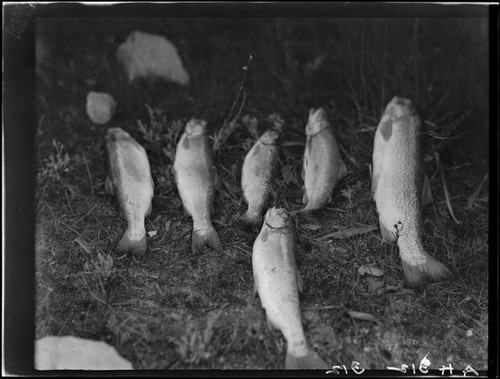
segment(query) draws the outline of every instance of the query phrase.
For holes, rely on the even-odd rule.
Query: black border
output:
[[[4,233],[4,301],[3,305],[4,317],[4,342],[3,349],[6,369],[10,372],[21,373],[28,373],[34,351],[33,340],[35,333],[34,315],[35,281],[34,246],[35,237],[34,228],[35,213],[34,208],[34,132],[35,128],[34,97],[35,84],[34,75],[34,19],[30,18],[20,39],[13,29],[4,28],[4,119],[3,125],[4,137],[3,141],[4,153]],[[5,25],[9,25],[16,10],[14,6],[5,6],[4,11]]]
[[[4,288],[4,374],[47,376],[171,376],[276,376],[288,377],[311,376],[328,376],[322,371],[293,372],[281,370],[271,371],[194,370],[102,372],[54,371],[38,372],[33,369],[34,313],[35,276],[34,265],[34,193],[35,181],[33,136],[35,131],[34,100],[34,18],[39,17],[314,17],[362,18],[381,17],[413,18],[418,17],[482,17],[490,15],[490,127],[490,135],[497,145],[490,151],[490,188],[490,193],[498,193],[498,90],[498,5],[481,6],[468,4],[452,5],[422,3],[418,4],[357,2],[353,3],[289,2],[263,3],[237,3],[233,2],[201,3],[153,4],[144,3],[103,5],[86,5],[74,3],[36,4],[35,12],[26,25],[22,37],[9,32],[9,23],[17,4],[4,5],[4,140],[4,219],[5,223]],[[493,270],[499,271],[498,250],[498,236],[490,239],[490,321],[489,356],[489,375],[499,377],[495,353],[498,346],[498,278]],[[494,196],[489,200],[494,214],[490,216],[490,231],[498,230],[498,205]],[[410,374],[400,375],[396,372],[374,370],[358,376],[419,376]],[[435,370],[424,376],[441,376],[441,371]],[[21,6],[31,6],[25,3]]]

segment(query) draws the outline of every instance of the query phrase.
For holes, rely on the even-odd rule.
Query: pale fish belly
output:
[[[311,143],[311,149],[304,155],[307,162],[304,168],[304,178],[305,192],[307,196],[307,204],[311,206],[315,205],[319,206],[327,202],[331,195],[337,180],[338,172],[337,165],[332,160],[331,150],[326,141],[320,139]]]

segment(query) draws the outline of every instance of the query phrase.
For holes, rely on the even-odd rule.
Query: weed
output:
[[[214,326],[221,313],[220,311],[212,311],[207,316],[206,326],[202,329],[198,328],[195,321],[188,319],[186,327],[186,334],[181,337],[180,341],[176,341],[177,351],[185,362],[197,364],[201,361],[208,360],[213,354],[213,349],[210,344],[214,333]]]
[[[245,115],[242,119],[243,124],[247,129],[255,141],[256,140],[260,137],[259,136],[258,127],[259,123],[257,118],[253,116],[247,115]]]
[[[75,287],[80,288],[89,293],[93,299],[102,304],[106,305],[109,293],[108,294],[107,287],[108,283],[112,275],[115,271],[113,267],[113,259],[111,255],[104,255],[99,252],[96,259],[85,262],[83,267],[83,271],[77,274],[77,278],[73,284]]]
[[[39,182],[41,182],[47,177],[51,179],[53,183],[61,180],[62,177],[69,172],[71,168],[70,163],[70,159],[68,154],[63,143],[52,138],[52,148],[51,152],[49,156],[44,163],[44,167],[40,170],[38,174]]]

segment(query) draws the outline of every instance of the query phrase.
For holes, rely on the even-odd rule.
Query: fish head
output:
[[[193,118],[186,123],[185,131],[186,133],[191,136],[196,136],[201,135],[206,133],[206,127],[207,123],[205,120]]]
[[[385,113],[395,118],[402,118],[416,115],[416,110],[412,103],[412,101],[406,98],[395,96],[389,103],[385,109]]]
[[[273,207],[268,210],[265,217],[265,222],[270,228],[277,229],[284,228],[291,224],[292,221],[291,218],[286,210],[282,208],[275,208]]]
[[[122,129],[123,128],[115,127],[113,128],[109,128],[107,131],[106,140],[111,141],[117,141],[122,139],[126,139],[130,138],[130,134]]]
[[[325,109],[321,107],[317,109],[311,108],[309,114],[308,122],[306,126],[306,136],[313,136],[317,134],[322,130],[330,126],[330,121],[329,123]]]
[[[275,145],[277,140],[278,140],[280,133],[277,131],[272,129],[268,129],[260,138],[260,140],[263,144],[270,145]]]

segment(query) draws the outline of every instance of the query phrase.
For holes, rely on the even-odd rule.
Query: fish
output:
[[[218,235],[212,223],[211,216],[215,192],[216,170],[213,160],[212,151],[207,133],[205,120],[192,118],[186,125],[183,133],[177,145],[173,167],[176,185],[185,210],[192,217],[193,227],[191,248],[194,254],[209,246],[218,252],[222,252],[222,245]]]
[[[339,181],[347,175],[347,168],[341,156],[338,144],[330,123],[324,109],[320,107],[316,110],[311,108],[309,112],[309,117],[305,132],[306,134],[306,144],[304,154],[302,176],[304,183],[303,189],[304,193],[302,201],[305,205],[303,209],[294,212],[291,214],[314,211],[321,209],[324,205],[331,201],[333,190]]]
[[[154,184],[151,174],[149,161],[145,149],[123,129],[116,127],[107,130],[106,141],[109,171],[105,184],[105,191],[116,196],[123,215],[127,221],[127,228],[124,234],[116,246],[116,253],[123,254],[131,252],[138,257],[144,255],[147,249],[147,242],[145,224],[145,217],[152,212],[152,201],[154,194]]]
[[[272,329],[280,329],[287,342],[287,348],[285,364],[285,369],[325,369],[329,367],[321,357],[312,349],[307,341],[303,328],[299,297],[299,291],[303,292],[303,282],[298,270],[295,258],[295,239],[292,219],[285,209],[272,207],[266,213],[261,230],[253,245],[252,263],[254,282],[254,295],[258,295],[265,310],[268,326]]]
[[[388,243],[396,241],[398,248],[406,280],[411,287],[420,287],[429,281],[437,281],[445,279],[451,274],[448,268],[425,251],[423,244],[423,225],[422,206],[433,199],[428,178],[425,174],[422,143],[422,124],[418,113],[411,100],[396,96],[388,103],[375,132],[372,161],[373,165],[371,193],[376,204],[382,238],[383,243]]]
[[[260,226],[262,223],[262,214],[270,194],[273,179],[278,168],[279,147],[278,140],[280,133],[276,130],[270,129],[263,133],[246,155],[243,164],[241,181],[244,198],[248,206],[247,211],[237,219],[241,224],[249,226]]]

